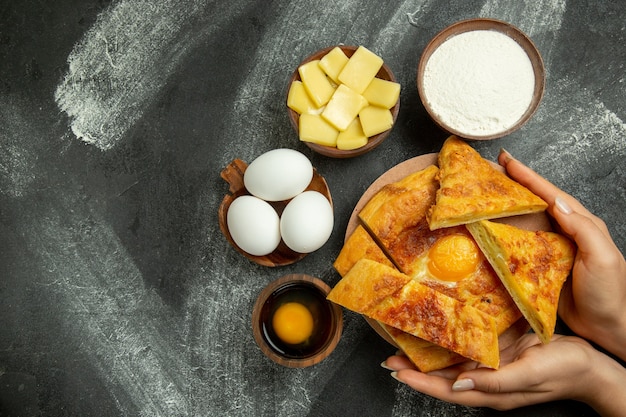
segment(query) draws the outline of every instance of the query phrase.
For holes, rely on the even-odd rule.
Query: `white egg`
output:
[[[291,199],[305,190],[313,178],[313,168],[309,159],[303,154],[295,150],[283,148],[279,148],[267,152],[261,155],[249,164],[244,174],[244,184],[250,194],[267,201],[281,201]]]
[[[256,197],[247,195],[243,195],[238,197],[232,201],[227,213],[227,225],[231,236],[239,248],[252,255],[259,256],[264,256],[274,251],[279,244],[281,239],[280,230],[280,220],[278,215],[274,208],[268,203]]]
[[[293,250],[300,253],[310,253],[320,248],[329,238],[332,232],[334,219],[332,206],[327,198],[320,193],[315,191],[305,191],[295,197],[288,203],[283,212],[280,219],[280,227],[282,238],[286,245]]]

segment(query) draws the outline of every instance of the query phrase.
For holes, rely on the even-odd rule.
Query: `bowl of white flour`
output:
[[[542,58],[532,41],[519,29],[505,22],[493,19],[480,18],[460,21],[439,32],[428,44],[423,52],[418,66],[417,83],[420,98],[426,110],[434,121],[447,132],[470,140],[488,140],[503,137],[518,129],[532,117],[542,99],[545,83],[545,72]]]

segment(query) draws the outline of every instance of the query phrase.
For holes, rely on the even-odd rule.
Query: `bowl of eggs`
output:
[[[348,158],[358,156],[368,152],[380,145],[388,136],[399,112],[400,85],[389,68],[378,55],[363,46],[352,46],[340,45],[323,49],[314,53],[301,62],[290,78],[287,99],[287,108],[290,121],[300,140],[314,151],[326,156],[336,158]]]
[[[271,283],[261,291],[253,307],[252,318],[253,335],[257,344],[265,355],[278,364],[294,368],[300,368],[315,365],[330,355],[339,341],[343,326],[343,320],[341,307],[327,300],[326,297],[331,288],[321,279],[304,274],[290,274],[282,277]]]
[[[218,212],[220,229],[227,240],[238,252],[257,264],[271,267],[288,265],[295,262],[324,245],[331,235],[334,223],[333,204],[328,186],[324,178],[315,170],[307,157],[301,153],[291,149],[282,148],[269,151],[259,156],[248,165],[240,159],[233,160],[221,173],[221,177],[230,185],[230,193],[224,196]]]
[[[493,19],[479,18],[460,21],[439,32],[426,46],[421,56],[417,72],[418,92],[423,105],[433,121],[447,132],[470,140],[490,140],[505,136],[517,130],[530,119],[537,109],[543,96],[545,81],[545,71],[541,55],[532,41],[519,29],[505,22]]]

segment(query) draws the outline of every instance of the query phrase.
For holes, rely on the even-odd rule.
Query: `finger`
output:
[[[567,208],[559,209],[553,211],[553,216],[558,223],[564,233],[571,237],[576,243],[580,251],[593,257],[603,258],[607,253],[615,252],[616,247],[604,223],[600,224],[593,219],[575,211],[566,212]]]
[[[415,369],[415,367],[411,361],[405,356],[397,355],[393,355],[395,356],[391,356],[380,365],[387,369],[392,370],[409,369]]]
[[[579,212],[586,212],[590,214],[586,208],[573,197],[566,193],[546,179],[524,164],[510,155],[507,151],[502,150],[498,157],[499,164],[504,167],[509,175],[518,182],[546,201],[550,206],[554,206],[554,201],[557,196],[561,197],[573,208]]]
[[[499,409],[507,409],[514,408],[525,403],[518,394],[500,394],[488,393],[476,390],[456,391],[452,389],[453,381],[448,379],[423,373],[413,370],[405,369],[392,373],[392,376],[397,380],[408,385],[415,390],[444,401],[460,404],[472,407],[489,407]]]
[[[520,361],[511,363],[497,371],[489,368],[480,368],[460,374],[455,383],[455,387],[459,390],[464,390],[471,389],[487,393],[508,393],[525,391],[536,382],[532,378],[532,374],[529,370],[527,365]]]
[[[498,158],[499,163],[506,169],[508,174],[519,183],[523,185],[547,202],[549,206],[548,211],[553,217],[557,218],[559,213],[563,213],[560,209],[567,208],[590,219],[603,232],[605,236],[610,237],[608,230],[605,223],[594,215],[583,205],[579,201],[556,186],[530,168],[511,156],[508,152],[502,150]]]
[[[442,377],[447,379],[454,380],[458,377],[458,375],[469,370],[476,369],[479,365],[479,363],[472,361],[467,361],[459,364],[436,370],[428,372],[426,373],[429,375]]]
[[[500,367],[507,365],[512,362],[516,361],[519,357],[519,355],[529,348],[534,346],[542,344],[535,332],[532,333],[527,333],[518,339],[513,343],[505,348],[500,352]],[[555,334],[554,337],[558,337]]]

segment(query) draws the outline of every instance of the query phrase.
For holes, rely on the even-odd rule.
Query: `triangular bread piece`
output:
[[[495,318],[498,333],[502,333],[521,317],[519,310],[488,262],[474,243],[473,239],[464,226],[458,226],[431,231],[426,220],[426,212],[435,201],[435,196],[438,186],[435,176],[438,170],[434,165],[411,174],[397,182],[389,184],[379,190],[368,202],[359,213],[359,218],[363,226],[397,269],[414,279],[448,296],[478,309]],[[448,255],[451,265],[462,250],[475,254],[476,267],[455,282],[438,280],[429,269],[430,251],[437,243],[451,237],[460,237],[471,246],[455,247],[455,252]],[[355,254],[369,246],[361,243],[349,252]],[[351,259],[355,262],[359,259],[354,255]],[[344,260],[344,256],[340,253],[339,260]],[[367,258],[377,260],[373,255]]]
[[[572,268],[576,249],[573,243],[564,236],[552,232],[524,230],[511,225],[484,220],[466,226],[500,278],[520,310],[542,342],[547,343],[551,340],[556,323],[558,303],[562,287]]]
[[[394,266],[383,251],[366,230],[360,225],[358,225],[345,243],[333,264],[334,267],[341,276],[345,276],[352,267],[359,259],[366,258],[385,264],[391,267]]]
[[[414,336],[403,331],[379,322],[378,323],[394,342],[397,346],[420,371],[425,373],[445,368],[468,360],[465,357],[432,343]]]
[[[360,259],[336,285],[327,296],[329,300],[344,307],[447,349],[492,368],[498,368],[499,362],[498,337],[494,318],[418,282],[403,274],[396,269],[367,259]]]
[[[499,171],[468,144],[455,136],[451,136],[444,142],[438,157],[439,172],[438,176],[440,185],[437,193],[436,202],[428,211],[428,222],[431,230],[474,222],[479,220],[492,219],[544,211],[547,207],[547,203],[523,186],[510,178],[504,173]]]

